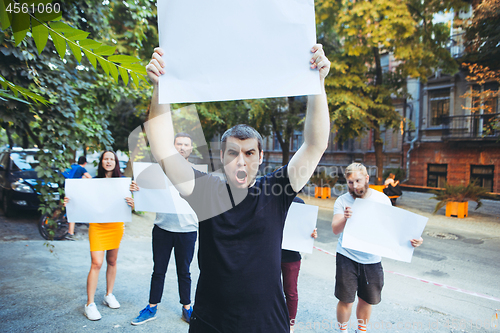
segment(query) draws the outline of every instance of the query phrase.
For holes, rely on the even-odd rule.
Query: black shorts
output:
[[[384,283],[384,278],[383,269],[381,263],[369,264],[360,264],[337,252],[336,261],[336,273],[335,296],[341,301],[345,303],[353,303],[355,299],[356,291],[359,298],[372,305],[378,304],[381,300],[381,293]]]

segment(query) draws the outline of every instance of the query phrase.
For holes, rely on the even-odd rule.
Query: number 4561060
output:
[[[38,5],[32,4],[30,5],[26,3],[21,4],[19,3],[9,3],[6,9],[7,12],[12,13],[36,13],[34,12],[43,13],[47,13],[49,14],[53,12],[58,14],[61,10],[59,2],[54,4],[50,3],[46,4],[40,3]]]

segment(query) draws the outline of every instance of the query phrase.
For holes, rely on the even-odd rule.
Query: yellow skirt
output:
[[[89,233],[90,251],[102,251],[115,249],[119,248],[120,243],[124,232],[124,222],[116,222],[114,223],[89,223]]]

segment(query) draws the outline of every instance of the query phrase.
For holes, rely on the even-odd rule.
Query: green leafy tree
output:
[[[227,102],[222,102],[200,103],[196,105],[205,137],[208,143],[212,140],[215,135],[224,133],[226,130],[235,125],[244,123],[254,127],[262,136],[276,135],[282,151],[282,161],[283,165],[289,162],[290,154],[290,144],[293,137],[294,133],[302,128],[306,107],[306,100],[302,97],[290,97],[286,98],[275,98],[233,101]]]
[[[7,29],[11,28],[12,35],[14,39],[14,46],[19,46],[28,34],[34,39],[39,54],[44,50],[50,37],[52,43],[61,59],[65,58],[66,52],[71,52],[79,63],[84,53],[91,65],[97,69],[97,62],[107,75],[111,75],[117,83],[120,75],[126,84],[130,76],[137,86],[139,83],[139,79],[144,76],[145,72],[144,66],[135,63],[141,60],[134,57],[123,55],[114,55],[116,47],[104,44],[88,38],[89,33],[75,28],[63,20],[63,14],[65,6],[61,5],[57,7],[48,1],[28,1],[16,2],[12,0],[2,0],[0,4],[1,29],[9,35]],[[0,83],[4,89],[0,92],[2,97],[10,97],[5,90],[10,89],[17,99],[19,94],[36,102],[47,103],[44,99],[32,94],[22,87],[18,87],[3,76],[0,76]],[[33,2],[33,8],[45,8],[45,12],[30,13],[30,6]],[[89,11],[90,6],[86,6]]]
[[[255,125],[254,126],[259,129],[261,133],[267,136],[271,134],[275,135],[282,152],[282,165],[288,164],[290,157],[290,148],[295,132],[301,130],[303,126],[303,122],[306,110],[306,97],[289,97],[287,98],[275,98],[255,100],[249,102],[251,106]]]
[[[433,23],[433,18],[436,13],[464,7],[465,3],[457,0],[442,1],[438,0],[380,0],[358,1],[336,0],[320,0],[316,6],[320,33],[320,41],[326,45],[333,44],[330,48],[325,48],[332,63],[331,73],[326,81],[329,104],[337,140],[345,141],[349,138],[361,136],[371,131],[373,135],[377,172],[377,183],[382,183],[383,163],[383,140],[381,135],[384,129],[391,128],[398,129],[401,123],[401,117],[392,104],[393,98],[407,98],[406,77],[419,78],[424,83],[434,70],[440,69],[446,73],[454,73],[459,68],[446,48],[450,28],[444,24]],[[389,70],[382,68],[381,59],[383,55],[392,57],[392,68]]]
[[[484,115],[482,119],[483,121],[480,131],[483,135],[494,135],[495,131],[500,129],[500,119],[497,114],[497,103],[500,92],[499,88],[500,82],[500,70],[492,70],[481,65],[464,63],[463,67],[468,69],[468,75],[466,76],[466,80],[474,84],[470,90],[460,97],[465,98],[470,98],[472,102],[470,107],[461,105],[463,109],[469,110],[471,114],[480,115],[480,114]],[[494,90],[489,84],[497,84]]]
[[[263,135],[265,136],[270,134],[270,125],[259,114],[260,109],[256,106],[258,102],[263,100],[238,100],[234,101],[211,102],[203,103],[199,103],[195,104],[206,141],[210,145],[216,135],[222,135],[228,129],[238,124],[247,124],[253,127]],[[173,105],[174,108],[182,107],[184,105]]]
[[[142,41],[157,30],[147,29],[148,21],[143,19],[144,10],[136,18],[139,22],[133,23],[133,14],[126,23],[133,32],[129,37],[123,28],[115,30],[109,23],[110,9],[126,7],[125,2],[113,2],[114,6],[98,1],[70,1],[60,4],[61,10],[55,15],[32,14],[21,11],[17,14],[9,12],[9,6],[28,4],[32,2],[15,2],[8,0],[0,0],[1,35],[0,56],[0,83],[3,89],[0,93],[4,106],[0,111],[0,123],[9,135],[9,144],[13,144],[14,131],[21,139],[24,148],[33,144],[41,148],[39,155],[40,165],[35,169],[44,182],[58,182],[62,185],[63,179],[58,171],[65,169],[74,157],[74,151],[82,147],[92,150],[111,148],[114,142],[110,128],[110,115],[123,99],[137,100],[148,87],[141,82],[146,70],[138,57],[116,54],[116,49],[127,50],[129,54],[141,55]],[[58,202],[50,201],[47,187],[41,185],[42,201],[41,212],[44,213],[56,207]],[[36,1],[33,6],[47,6],[50,2]],[[133,40],[136,49],[126,44]]]
[[[488,67],[492,70],[500,70],[500,31],[499,27],[500,17],[500,0],[481,0],[479,1],[473,1],[473,17],[462,24],[466,27],[465,40],[466,54],[464,61],[478,64],[483,66]]]

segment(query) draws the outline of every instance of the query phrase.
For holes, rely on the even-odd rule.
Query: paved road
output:
[[[500,286],[498,278],[500,263],[498,256],[500,249],[500,215],[498,202],[486,201],[483,208],[478,211],[469,213],[471,217],[464,219],[448,218],[444,216],[444,210],[436,215],[431,215],[435,201],[427,200],[431,195],[419,193],[406,193],[398,203],[399,207],[430,217],[423,236],[425,244],[416,250],[411,264],[383,258],[386,279],[382,304],[375,307],[371,324],[393,322],[394,318],[401,318],[402,323],[409,323],[410,330],[394,330],[398,331],[425,332],[416,326],[420,321],[413,322],[407,320],[417,314],[427,314],[428,318],[422,320],[423,327],[434,327],[437,319],[439,329],[432,332],[479,332],[495,330],[482,330],[477,327],[480,323],[489,325],[495,310],[500,308]],[[326,207],[333,205],[333,201],[325,200],[318,203],[318,199],[309,199],[307,203],[315,203],[321,206],[318,227],[319,236],[315,246],[334,253],[337,243],[337,237],[332,236],[330,226],[332,211]],[[420,281],[423,280],[435,282],[445,286],[459,288],[471,293],[459,292]],[[445,327],[447,322],[459,330],[451,330]],[[484,298],[490,296],[495,297],[497,301]],[[472,291],[485,297],[471,295]],[[392,331],[380,329],[381,332]]]
[[[152,267],[150,235],[153,215],[134,216],[134,221],[126,225],[126,233],[120,248],[115,294],[122,305],[119,310],[112,310],[100,304],[105,290],[105,275],[102,271],[95,300],[104,318],[96,322],[88,321],[83,314],[83,306],[86,300],[85,282],[90,262],[86,226],[77,226],[78,240],[74,242],[64,241],[51,243],[55,246],[51,254],[36,230],[36,214],[24,214],[14,219],[0,218],[0,332],[86,332],[90,331],[111,332],[187,332],[189,326],[180,319],[180,305],[178,301],[175,268],[172,260],[167,274],[164,298],[160,306],[157,320],[135,327],[129,323],[146,304]],[[498,202],[486,201],[484,206],[465,219],[447,218],[440,211],[435,217],[430,213],[435,202],[428,200],[429,194],[407,192],[399,201],[400,207],[431,217],[423,235],[425,244],[416,251],[411,264],[384,259],[383,264],[386,271],[386,283],[383,293],[383,301],[373,309],[371,332],[500,332],[500,328],[484,328],[485,324],[490,325],[494,310],[500,308],[500,302],[486,297],[500,298],[500,286],[498,282],[500,239],[500,206]],[[304,254],[299,281],[299,304],[297,332],[331,332],[335,319],[335,308],[337,301],[333,295],[335,260],[333,255],[316,250],[311,254]],[[315,246],[335,254],[336,240],[330,229],[333,199],[325,200],[306,198],[306,202],[320,206],[318,223],[319,235]],[[422,282],[423,279],[481,294],[477,296]],[[198,272],[196,258],[192,267],[193,282],[197,280]]]

